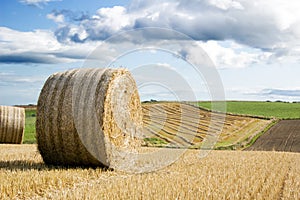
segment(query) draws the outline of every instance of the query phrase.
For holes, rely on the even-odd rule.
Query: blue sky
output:
[[[256,0],[252,1],[240,0],[160,0],[103,1],[89,0],[2,0],[0,15],[0,104],[4,105],[27,104],[36,104],[40,90],[48,76],[56,72],[78,67],[123,66],[127,67],[139,79],[142,75],[136,68],[147,66],[147,78],[136,80],[152,82],[165,80],[163,75],[159,76],[155,70],[159,66],[175,72],[185,79],[199,100],[210,100],[211,96],[208,82],[218,78],[195,73],[190,64],[202,66],[204,61],[201,53],[203,49],[213,63],[222,81],[226,100],[271,100],[300,101],[300,3],[296,0]],[[157,85],[145,84],[140,90],[142,100],[154,99],[170,99],[175,98],[174,94],[166,89]],[[176,92],[185,90],[178,84],[169,83]],[[127,39],[109,42],[109,38],[119,35]],[[185,34],[189,39],[180,38],[169,30]],[[142,29],[146,32],[129,34],[125,32]],[[94,66],[89,60],[97,60]],[[167,49],[172,51],[161,51],[157,49]],[[151,31],[150,27],[157,27]]]

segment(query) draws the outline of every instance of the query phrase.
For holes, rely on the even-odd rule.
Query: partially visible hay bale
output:
[[[21,144],[23,139],[25,124],[25,112],[24,108],[15,107],[9,106],[0,106],[0,143],[2,143]]]
[[[71,165],[104,166],[115,167],[122,158],[122,152],[127,151],[132,152],[136,147],[140,146],[139,134],[142,127],[142,111],[136,85],[134,80],[128,71],[123,69],[86,69],[82,68],[54,74],[49,77],[42,90],[38,101],[37,110],[37,117],[36,128],[38,148],[46,164],[59,165]]]

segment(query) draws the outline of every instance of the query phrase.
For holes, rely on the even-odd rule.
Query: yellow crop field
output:
[[[180,147],[192,147],[196,148],[201,147],[202,141],[208,134],[217,135],[218,140],[215,148],[222,147],[234,146],[234,148],[242,148],[248,144],[251,140],[254,137],[262,131],[274,121],[272,120],[262,119],[251,117],[210,112],[191,105],[181,103],[169,102],[165,103],[159,102],[161,103],[143,103],[143,119],[145,130],[146,138],[156,138],[162,142],[165,146]]]
[[[98,168],[85,168],[49,167],[44,164],[38,151],[36,145],[12,145],[2,144],[0,148],[0,199],[300,199],[300,153],[276,152],[212,151],[204,158],[199,159],[199,150],[189,150],[173,164],[155,172],[139,174],[134,174]]]

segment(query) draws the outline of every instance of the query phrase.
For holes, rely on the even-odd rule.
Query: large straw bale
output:
[[[0,106],[0,143],[2,143],[21,144],[23,140],[24,131],[25,125],[25,112],[24,108],[15,107],[11,106]]]
[[[136,148],[140,146],[139,134],[142,127],[142,111],[140,101],[135,82],[128,71],[124,69],[113,69],[103,68],[89,69],[81,68],[51,75],[46,82],[40,94],[37,107],[37,117],[36,128],[38,148],[46,164],[59,165],[70,165],[105,166],[114,168],[120,162],[124,161],[127,154],[134,152]]]

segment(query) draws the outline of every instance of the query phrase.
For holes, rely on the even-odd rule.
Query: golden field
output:
[[[148,146],[161,146],[182,147],[197,148],[201,147],[203,140],[209,135],[214,135],[218,138],[215,148],[226,148],[231,147],[235,149],[241,149],[247,147],[251,140],[265,130],[269,125],[273,123],[274,119],[264,119],[255,117],[227,114],[215,112],[211,112],[192,105],[175,102],[161,102],[157,103],[143,103],[143,117],[145,138],[152,138],[161,141],[159,145],[154,145],[147,143]]]
[[[155,172],[139,174],[130,174],[123,172],[97,168],[77,168],[49,167],[44,165],[35,145],[4,145],[0,146],[0,199],[300,199],[300,153],[240,151],[213,151],[203,158],[199,158],[199,150],[187,150],[183,156],[173,164]]]

